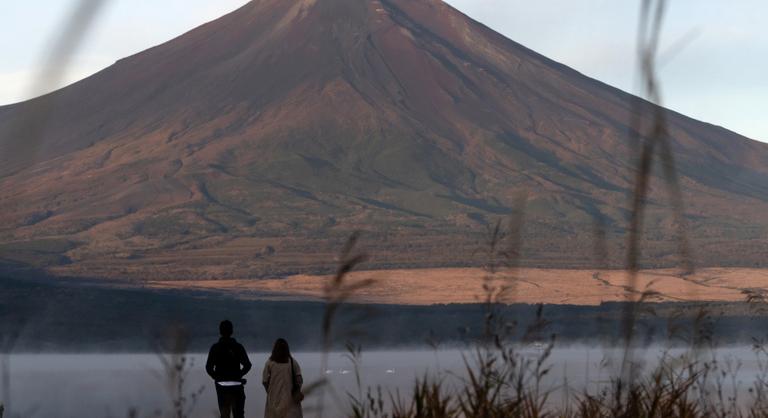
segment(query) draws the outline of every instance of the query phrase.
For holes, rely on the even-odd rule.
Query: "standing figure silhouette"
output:
[[[291,355],[288,343],[285,339],[280,338],[275,343],[271,356],[265,365],[263,372],[263,384],[267,394],[265,409],[265,418],[303,418],[301,403],[304,397],[302,390],[303,380],[300,366]]]
[[[246,382],[245,376],[252,367],[244,347],[233,338],[233,324],[228,320],[224,320],[219,325],[220,337],[219,341],[212,346],[209,352],[206,364],[206,372],[214,379],[221,418],[244,418],[245,395],[244,386]]]

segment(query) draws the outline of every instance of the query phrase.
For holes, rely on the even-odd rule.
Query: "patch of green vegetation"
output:
[[[187,235],[192,232],[193,227],[183,214],[165,214],[149,218],[134,225],[134,232],[137,234],[152,237]]]
[[[8,243],[0,244],[0,253],[13,252],[59,253],[63,253],[71,250],[80,245],[70,240],[62,239],[41,239],[39,240],[34,240]]]

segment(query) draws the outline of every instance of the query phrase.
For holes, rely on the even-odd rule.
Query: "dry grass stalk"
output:
[[[360,236],[360,232],[355,232],[348,239],[344,245],[338,257],[338,264],[335,275],[329,280],[324,289],[325,308],[322,323],[322,342],[321,375],[325,373],[328,366],[328,356],[334,345],[335,340],[338,336],[333,325],[338,312],[358,291],[371,285],[375,282],[369,279],[351,283],[345,280],[348,274],[368,259],[368,255],[363,252],[358,251],[357,247]],[[317,417],[323,417],[326,389],[329,389],[337,404],[342,404],[341,400],[332,386],[328,385],[328,381],[322,378],[308,387],[307,392],[314,391],[319,392],[316,410]]]
[[[186,418],[190,417],[200,398],[205,389],[205,385],[195,389],[189,389],[188,384],[190,373],[195,367],[194,359],[188,354],[187,349],[189,340],[188,335],[182,327],[174,326],[169,328],[164,338],[156,344],[156,351],[162,365],[162,372],[158,377],[164,380],[171,404],[170,418]]]

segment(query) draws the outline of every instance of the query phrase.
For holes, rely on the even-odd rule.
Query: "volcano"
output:
[[[231,13],[168,42],[122,60],[95,75],[53,93],[29,101],[0,108],[0,257],[5,265],[45,269],[53,274],[94,277],[182,279],[267,276],[328,270],[344,238],[359,230],[373,269],[482,264],[484,239],[499,219],[522,219],[519,255],[522,264],[552,267],[580,267],[622,264],[638,144],[627,132],[638,108],[634,97],[576,72],[499,35],[438,0],[256,0]],[[768,226],[768,146],[670,111],[667,115],[693,253],[701,264],[754,266],[763,262]],[[653,174],[647,211],[643,259],[647,265],[675,264],[676,226],[661,175]],[[44,120],[26,117],[41,108],[50,110]]]

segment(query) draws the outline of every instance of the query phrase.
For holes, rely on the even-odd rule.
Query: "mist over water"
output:
[[[151,416],[170,410],[170,399],[159,356],[151,354],[18,354],[11,357],[11,383],[13,416],[38,417],[126,417],[130,408],[137,408],[140,417]],[[428,375],[442,378],[448,389],[464,377],[464,360],[472,362],[472,351],[448,350],[399,350],[362,352],[360,368],[363,389],[381,387],[385,394],[390,392],[408,396],[417,377]],[[548,361],[551,371],[544,379],[542,388],[551,392],[550,402],[561,402],[564,395],[578,393],[586,389],[596,391],[617,374],[622,356],[622,349],[578,346],[556,347]],[[302,367],[306,382],[311,383],[324,376],[329,379],[332,388],[326,390],[325,417],[340,417],[348,405],[348,393],[358,394],[354,367],[348,355],[339,352],[329,353],[327,370],[320,371],[322,354],[316,353],[294,353]],[[725,383],[726,392],[736,389],[742,402],[751,400],[748,388],[760,371],[750,346],[720,348],[715,353],[719,362],[732,370],[734,378],[729,377]],[[192,417],[216,417],[215,389],[204,370],[205,354],[190,355],[193,362],[186,386],[189,394],[204,386],[201,397],[193,410]],[[249,353],[255,368],[248,374],[246,416],[259,416],[263,414],[265,395],[261,383],[261,372],[268,353]],[[663,353],[663,349],[657,346],[637,351],[637,360],[645,363],[645,370],[652,368]],[[318,400],[315,395],[304,400],[305,416],[311,417]],[[525,357],[538,358],[542,350],[536,347],[525,347],[521,351]],[[703,353],[702,360],[710,360],[713,353]],[[682,354],[684,350],[675,348],[670,354]]]

